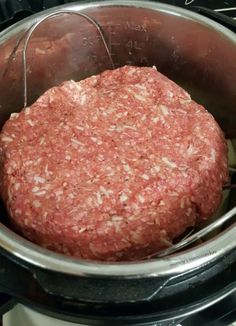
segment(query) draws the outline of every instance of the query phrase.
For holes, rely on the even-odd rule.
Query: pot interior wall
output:
[[[220,31],[199,22],[191,17],[184,17],[172,12],[167,12],[141,8],[116,6],[101,6],[93,8],[88,8],[82,11],[97,21],[102,29],[115,66],[129,65],[148,66],[153,66],[189,91],[193,98],[203,105],[213,114],[224,130],[227,136],[232,138],[236,137],[236,67],[235,63],[236,53],[236,43]],[[30,104],[48,88],[68,79],[78,80],[112,67],[100,34],[94,25],[85,18],[76,15],[63,14],[59,16],[50,18],[41,24],[35,31],[30,40],[27,55],[28,104]],[[1,106],[0,117],[0,125],[2,125],[11,112],[18,111],[23,107],[23,78],[22,49],[24,42],[24,36],[14,54],[12,51],[30,23],[25,23],[22,27],[4,35],[0,39],[0,102]],[[73,9],[80,8],[73,5]]]

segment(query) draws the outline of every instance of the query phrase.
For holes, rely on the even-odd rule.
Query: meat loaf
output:
[[[67,81],[60,86],[49,89],[31,106],[24,109],[19,113],[13,113],[2,129],[0,137],[0,165],[1,180],[0,191],[14,225],[25,237],[42,246],[61,253],[81,258],[112,261],[119,260],[136,260],[171,245],[172,241],[188,228],[211,216],[217,209],[220,203],[222,194],[222,186],[227,179],[227,148],[223,133],[211,114],[200,105],[196,104],[184,90],[159,72],[155,68],[125,66],[111,71],[107,71],[79,82]]]

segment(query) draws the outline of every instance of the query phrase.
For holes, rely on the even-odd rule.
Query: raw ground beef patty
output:
[[[13,114],[3,127],[0,138],[1,180],[1,194],[15,227],[27,238],[44,247],[66,254],[87,259],[112,260],[135,260],[171,245],[173,239],[181,234],[189,227],[212,215],[221,203],[222,186],[227,179],[227,150],[223,134],[213,117],[201,106],[195,103],[185,91],[153,68],[125,66],[78,82],[68,81],[57,87],[51,88],[38,99],[33,105]]]

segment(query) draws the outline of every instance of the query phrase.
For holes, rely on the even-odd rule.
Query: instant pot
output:
[[[40,12],[8,27],[0,35],[0,121],[1,127],[11,113],[21,110],[25,101],[30,104],[47,89],[65,80],[72,79],[78,80],[111,68],[111,61],[97,28],[91,23],[91,19],[97,23],[101,31],[115,67],[126,65],[153,66],[187,90],[196,101],[204,105],[214,116],[224,131],[227,138],[231,140],[235,151],[236,127],[236,37],[234,20],[223,16],[219,13],[197,6],[191,6],[190,10],[158,2],[113,0],[115,1],[76,2]],[[128,263],[106,263],[73,259],[39,247],[13,232],[8,226],[7,215],[3,204],[1,204],[0,245],[0,284],[2,312],[12,307],[16,302],[61,320],[69,321],[82,325],[110,325],[114,326],[137,325],[228,325],[236,319],[236,227],[234,223],[227,225],[216,234],[180,252],[166,257]],[[224,208],[228,210],[236,205],[236,189],[231,189]],[[235,172],[231,182],[236,182]],[[31,13],[31,7],[24,11]]]

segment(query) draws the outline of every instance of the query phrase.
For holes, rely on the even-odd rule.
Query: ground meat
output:
[[[213,117],[201,106],[195,103],[185,91],[153,68],[125,66],[78,82],[68,81],[57,87],[51,88],[38,99],[33,105],[13,114],[5,124],[0,136],[1,181],[0,190],[12,220],[19,231],[27,238],[44,247],[73,256],[87,259],[110,260],[135,260],[171,245],[173,239],[182,234],[187,228],[212,215],[220,204],[222,193],[222,186],[227,179],[227,148],[223,134]]]

